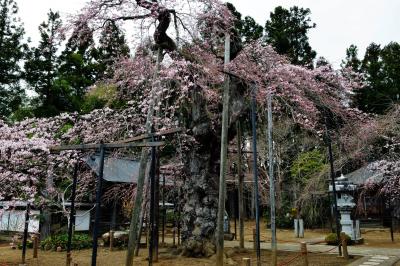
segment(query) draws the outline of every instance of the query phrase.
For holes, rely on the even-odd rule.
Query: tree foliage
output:
[[[239,35],[242,42],[247,43],[260,39],[263,35],[263,27],[256,22],[253,18],[249,16],[245,16],[243,20],[242,18],[242,14],[236,10],[236,9],[233,4],[229,3],[226,4],[228,8],[232,13],[232,14],[235,18],[234,28],[237,32],[238,36]]]
[[[381,114],[386,112],[394,104],[400,102],[400,45],[396,42],[392,42],[382,48],[381,46],[375,43],[371,43],[367,48],[365,55],[358,70],[365,75],[367,83],[364,89],[359,91],[357,98],[357,104],[360,109],[364,111]],[[355,53],[355,56],[349,64],[357,67],[359,63]]]
[[[60,86],[64,86],[64,90],[69,94],[67,96],[70,100],[71,110],[78,110],[87,88],[93,84],[97,77],[97,64],[94,57],[95,52],[93,35],[93,31],[85,23],[75,28],[68,40],[65,48],[58,59],[59,65],[58,73],[56,83]]]
[[[311,13],[310,9],[306,8],[306,9],[295,6],[292,7],[288,10],[279,5],[274,11],[270,13],[270,19],[265,23],[266,38],[266,42],[276,49],[277,53],[288,56],[292,64],[305,66],[309,68],[313,68],[313,60],[316,56],[316,52],[311,48],[307,34],[309,30],[315,28],[316,24],[311,22],[311,18],[309,16]]]
[[[55,82],[58,75],[59,62],[57,58],[57,53],[62,39],[59,31],[62,23],[58,12],[49,11],[47,22],[43,22],[39,27],[41,39],[39,43],[38,47],[32,48],[25,63],[25,79],[29,85],[38,95],[37,100],[39,101],[35,105],[37,106],[36,113],[37,116],[50,116],[58,114],[61,111],[69,110],[67,98],[67,93],[62,85]]]
[[[358,57],[358,48],[356,45],[352,44],[346,50],[346,56],[345,60],[343,60],[341,65],[343,69],[344,68],[351,67],[353,70],[358,72],[360,71],[361,63],[360,59]]]
[[[21,71],[20,67],[21,61],[24,58],[27,46],[23,41],[24,33],[25,33],[22,24],[17,16],[18,10],[17,3],[13,0],[1,0],[0,3],[0,81],[0,117],[8,117],[13,111],[17,110],[22,102],[24,94],[23,90],[20,85]]]
[[[99,47],[97,50],[97,60],[99,61],[100,73],[100,78],[111,78],[113,75],[112,65],[120,58],[123,57],[129,57],[130,50],[126,42],[124,34],[118,26],[115,21],[107,21],[101,33],[101,36],[99,42]]]

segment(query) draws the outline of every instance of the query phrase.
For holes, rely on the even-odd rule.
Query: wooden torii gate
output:
[[[98,227],[100,215],[100,202],[101,198],[104,164],[105,150],[124,148],[143,147],[152,147],[152,160],[150,172],[150,178],[154,185],[154,180],[156,163],[154,162],[155,154],[155,148],[162,146],[166,143],[162,141],[145,141],[145,140],[176,133],[177,133],[183,130],[180,128],[174,128],[149,134],[144,134],[112,143],[85,144],[53,146],[49,147],[51,153],[56,153],[68,150],[79,150],[83,151],[92,150],[100,150],[100,156],[99,169],[98,174],[96,192],[96,203],[95,218],[93,230],[93,237],[92,258],[91,265],[96,266],[97,260],[97,243]],[[70,221],[68,231],[67,253],[66,264],[67,266],[71,266],[71,251],[72,233],[75,220],[75,198],[78,169],[77,164],[74,170],[72,190],[71,200]],[[152,263],[151,258],[153,257],[149,253],[149,264]],[[150,249],[150,253],[153,253],[151,251],[153,247],[151,245]],[[154,244],[154,240],[149,243]],[[23,242],[26,242],[25,238]]]

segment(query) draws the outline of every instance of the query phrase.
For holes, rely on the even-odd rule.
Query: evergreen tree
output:
[[[356,45],[352,44],[349,48],[346,49],[346,56],[345,60],[343,60],[341,65],[343,69],[344,68],[350,67],[354,70],[353,71],[360,72],[361,62],[358,57],[358,48]]]
[[[242,13],[238,12],[234,5],[228,2],[227,4],[226,4],[228,8],[232,13],[236,19],[235,22],[235,27],[236,35],[240,36],[241,41],[245,43],[247,43],[258,39],[262,37],[263,35],[263,27],[256,22],[252,17],[248,16],[246,16],[243,20],[242,17]]]
[[[64,91],[62,87],[56,86],[55,81],[58,74],[58,59],[56,54],[60,46],[61,38],[59,31],[62,23],[58,12],[49,11],[47,22],[43,22],[39,27],[41,39],[39,43],[38,47],[31,49],[25,64],[25,79],[32,89],[36,92],[38,96],[36,100],[36,116],[49,116],[57,114],[61,111],[69,110],[68,101],[66,100],[68,92]]]
[[[383,81],[385,90],[384,93],[389,98],[388,101],[390,106],[393,103],[400,103],[400,44],[396,42],[391,42],[383,48],[381,52],[382,64],[382,70],[385,76]]]
[[[99,71],[101,77],[109,78],[113,75],[112,66],[117,58],[122,57],[128,57],[130,51],[128,46],[126,42],[124,34],[114,21],[107,21],[99,39],[100,45],[98,49],[98,53]]]
[[[24,28],[17,17],[18,9],[16,2],[13,0],[1,0],[0,3],[0,81],[0,117],[8,117],[13,111],[17,110],[21,103],[24,95],[24,92],[20,85],[21,70],[19,64],[24,57],[26,51],[27,45],[23,43]]]
[[[248,16],[246,16],[243,21],[243,26],[241,32],[240,32],[244,42],[247,43],[258,39],[262,37],[263,35],[263,27],[256,22],[255,21],[252,17]]]
[[[382,68],[382,63],[380,59],[380,55],[381,49],[379,44],[371,43],[367,48],[364,58],[361,65],[361,71],[366,74],[367,86],[358,92],[356,99],[357,106],[362,110],[368,112],[379,112],[380,108],[377,99],[378,94],[382,87],[382,82],[383,77]]]
[[[292,7],[288,10],[278,5],[270,15],[270,20],[267,21],[265,26],[266,36],[266,42],[274,47],[279,54],[287,55],[293,64],[305,66],[311,68],[313,67],[313,60],[316,56],[316,52],[310,46],[307,34],[309,30],[316,27],[316,24],[311,22],[310,16],[311,12],[308,8],[304,9],[296,6]]]
[[[59,59],[59,69],[58,78],[56,81],[56,85],[64,88],[63,90],[69,92],[71,108],[75,110],[79,110],[79,106],[87,88],[94,83],[97,75],[97,64],[94,60],[95,49],[94,48],[93,31],[89,28],[87,24],[83,24],[76,27],[67,42],[66,46]]]
[[[395,42],[391,42],[383,48],[378,44],[372,43],[368,46],[360,69],[365,74],[367,82],[366,87],[359,92],[357,96],[357,102],[358,106],[361,110],[380,114],[386,112],[391,105],[400,101],[400,45]]]

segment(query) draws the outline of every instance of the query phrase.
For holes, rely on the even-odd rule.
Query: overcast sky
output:
[[[310,32],[310,42],[313,49],[317,51],[318,55],[326,57],[335,67],[339,67],[341,61],[344,57],[346,48],[352,43],[357,45],[360,50],[360,58],[364,55],[365,49],[369,43],[374,42],[384,45],[392,41],[400,42],[400,0],[394,0],[300,0],[230,0],[243,15],[250,15],[260,24],[264,26],[266,21],[269,17],[270,12],[278,5],[288,8],[294,5],[310,8],[312,21],[316,23],[317,27]],[[47,19],[46,14],[50,8],[55,11],[59,11],[62,17],[70,13],[76,13],[83,6],[85,1],[81,0],[16,0],[19,6],[20,10],[19,14],[25,25],[26,35],[31,37],[35,44],[39,39],[37,26],[43,21]]]

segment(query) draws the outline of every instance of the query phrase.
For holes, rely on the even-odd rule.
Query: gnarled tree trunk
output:
[[[220,151],[220,126],[215,127],[219,130],[215,131],[212,127],[212,121],[208,114],[206,101],[200,89],[191,91],[190,109],[187,115],[189,133],[195,138],[196,142],[189,150],[185,157],[185,161],[186,177],[183,188],[184,197],[182,238],[183,242],[183,255],[195,257],[204,256],[212,256],[215,252],[215,239],[218,203],[218,188]],[[244,110],[244,102],[241,88],[235,82],[231,82],[230,123],[230,140],[234,137],[236,133],[234,125],[237,118]]]

